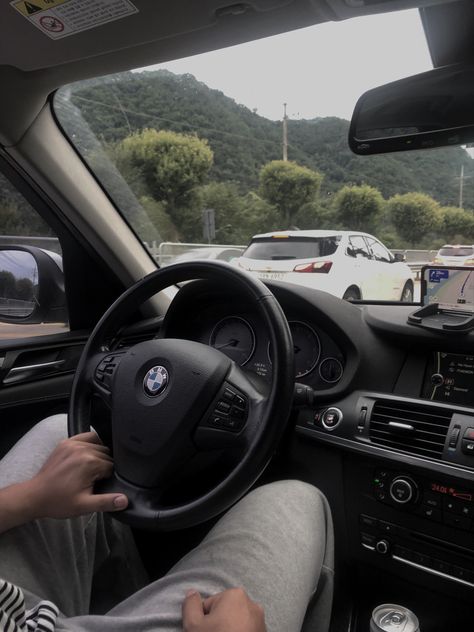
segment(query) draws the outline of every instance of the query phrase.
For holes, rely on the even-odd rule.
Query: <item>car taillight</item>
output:
[[[433,263],[440,263],[443,261],[440,258],[436,257],[435,257],[433,261]]]
[[[300,264],[294,267],[294,272],[315,273],[328,273],[332,267],[333,262],[329,261],[323,262],[316,262],[305,264]]]

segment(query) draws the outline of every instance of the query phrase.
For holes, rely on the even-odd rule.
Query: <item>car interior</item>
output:
[[[368,632],[373,609],[380,604],[400,604],[417,614],[422,632],[469,629],[474,595],[474,339],[472,319],[421,309],[421,303],[348,302],[321,291],[270,280],[264,283],[223,262],[194,260],[159,268],[115,203],[63,132],[53,106],[54,93],[67,84],[223,48],[312,25],[410,8],[419,9],[434,69],[444,72],[446,90],[456,94],[456,68],[469,69],[473,61],[474,5],[466,0],[259,0],[156,3],[152,0],[103,0],[108,16],[94,15],[65,29],[60,17],[75,0],[53,0],[58,13],[43,22],[48,0],[16,1],[0,4],[0,176],[55,234],[62,248],[60,261],[24,240],[0,248],[33,259],[39,286],[38,305],[29,313],[2,313],[0,337],[1,456],[30,428],[50,414],[68,412],[71,435],[94,426],[107,444],[113,445],[116,473],[102,488],[124,490],[133,501],[126,515],[151,576],[159,577],[201,540],[215,520],[253,486],[280,479],[298,479],[316,485],[328,498],[334,521],[336,556],[335,586],[330,632]],[[359,154],[407,149],[407,135],[377,140],[367,132],[371,109],[366,97],[351,128],[351,148]],[[445,129],[443,137],[411,142],[419,148],[473,142],[471,108],[459,134]],[[157,438],[153,424],[141,423],[155,414],[144,395],[133,391],[146,372],[145,394],[157,389],[161,414],[170,421]],[[372,129],[401,128],[389,107],[383,123],[373,122]],[[158,376],[145,371],[158,362],[173,369]],[[168,379],[187,386],[165,392]]]

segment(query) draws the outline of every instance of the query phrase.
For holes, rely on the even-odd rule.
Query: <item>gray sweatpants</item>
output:
[[[162,578],[148,585],[129,529],[106,515],[94,514],[68,520],[42,519],[0,534],[0,576],[20,586],[25,593],[27,606],[31,607],[40,599],[52,600],[60,608],[58,630],[93,632],[177,632],[182,630],[181,606],[186,590],[194,587],[205,597],[232,587],[243,586],[251,598],[264,606],[268,632],[298,632],[302,629],[309,632],[325,632],[328,628],[331,606],[333,575],[333,540],[331,519],[327,501],[316,488],[298,481],[280,481],[254,490],[230,510],[214,527],[199,546],[184,557]],[[0,487],[31,478],[39,469],[55,446],[66,434],[66,417],[57,415],[41,422],[22,438],[0,462]],[[103,589],[100,601],[111,606],[105,615],[89,615],[94,576],[114,577]]]

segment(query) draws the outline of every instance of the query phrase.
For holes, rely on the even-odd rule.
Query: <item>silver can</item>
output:
[[[373,610],[370,628],[370,632],[420,632],[419,623],[418,619],[412,611],[402,606],[394,604],[382,604]]]

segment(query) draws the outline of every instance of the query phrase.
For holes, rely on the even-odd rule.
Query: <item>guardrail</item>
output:
[[[163,242],[159,243],[156,241],[147,242],[143,242],[159,265],[161,265],[190,250],[205,248],[227,248],[244,249],[246,245],[226,244],[215,244],[176,242]],[[61,253],[59,242],[57,238],[53,237],[21,236],[10,235],[6,236],[0,236],[0,244],[3,245],[31,245]],[[415,275],[415,279],[419,280],[422,267],[432,262],[438,250],[392,249],[390,252],[403,254],[406,258],[407,263]]]
[[[419,281],[421,276],[421,271],[422,267],[428,265],[432,262],[438,251],[436,250],[412,250],[392,249],[391,252],[395,254],[397,253],[405,255],[407,265],[408,265],[415,276],[415,281]]]

